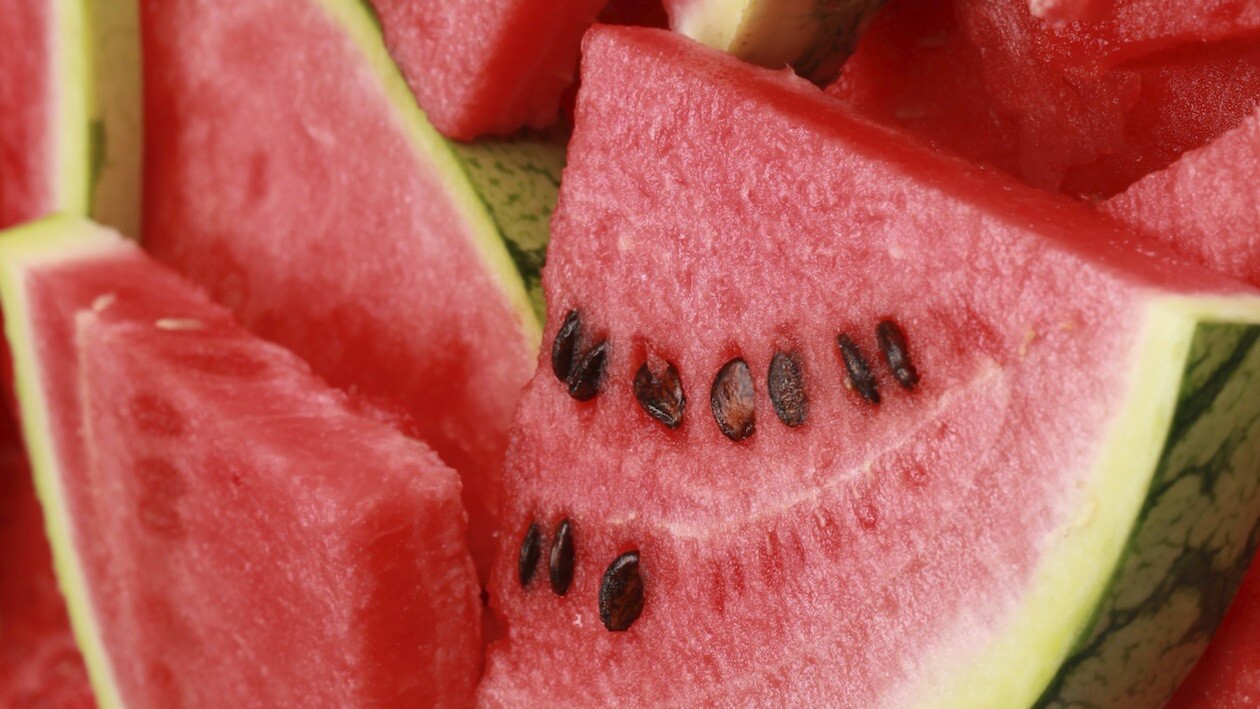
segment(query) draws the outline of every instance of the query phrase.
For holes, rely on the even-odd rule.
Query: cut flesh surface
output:
[[[1259,302],[1255,292],[1149,248],[1081,207],[928,151],[898,133],[861,121],[801,80],[757,69],[666,32],[598,29],[588,34],[573,138],[545,276],[549,344],[570,309],[581,313],[580,349],[607,341],[602,391],[580,403],[552,372],[549,347],[519,409],[506,472],[505,536],[491,591],[508,635],[492,648],[479,696],[488,704],[514,706],[535,702],[893,706],[1156,705],[1192,665],[1236,586],[1260,504]],[[568,519],[576,558],[571,586],[562,598],[537,581],[521,588],[517,551],[532,520],[545,532],[544,550],[561,519]],[[643,363],[676,368],[688,403],[681,426],[667,429],[640,406],[633,383]],[[737,444],[723,434],[709,410],[709,397],[731,404],[746,389],[713,384],[736,357],[750,370],[755,431]],[[781,424],[765,391],[775,353],[794,353],[808,398],[808,419],[793,428]],[[602,581],[615,557],[638,551],[643,611],[625,632],[607,632],[607,594],[635,585]],[[909,391],[895,381],[878,343],[877,324],[895,321],[919,380]],[[836,342],[844,334],[871,374],[864,376]],[[882,394],[877,406],[859,392],[865,386]]]
[[[17,708],[86,709],[94,706],[88,678],[71,630],[65,606],[56,583],[49,546],[45,538],[43,518],[23,452],[17,427],[6,407],[0,407],[0,580],[0,686],[0,706]]]
[[[49,528],[57,571],[98,700],[104,706],[162,707],[263,704],[274,705],[462,704],[469,701],[480,663],[480,606],[476,577],[467,550],[458,479],[423,445],[351,412],[343,395],[326,387],[295,356],[249,335],[196,289],[113,234],[86,222],[57,219],[32,225],[0,239],[0,289],[15,363],[24,430]]]
[[[607,0],[496,0],[492,2],[459,3],[446,0],[368,0],[377,13],[388,45],[423,108],[438,130],[449,137],[466,140],[488,134],[507,135],[527,126],[543,129],[556,121],[563,93],[574,81],[581,35],[593,23]]]
[[[456,152],[426,121],[392,63],[365,7],[355,0],[263,0],[230,4],[173,0],[144,6],[147,142],[145,242],[154,254],[203,285],[249,329],[294,351],[333,385],[353,392],[398,417],[404,429],[429,443],[462,476],[478,565],[488,565],[507,427],[538,345],[538,324],[519,269],[537,274],[558,179],[559,152],[537,142],[518,147],[506,142]]]

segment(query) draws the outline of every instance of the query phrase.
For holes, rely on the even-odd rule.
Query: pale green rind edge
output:
[[[13,358],[15,387],[22,421],[23,436],[34,477],[36,492],[44,513],[46,533],[51,547],[58,584],[64,597],[77,644],[84,659],[98,705],[103,709],[123,706],[88,597],[84,572],[71,538],[71,524],[63,492],[60,465],[51,432],[49,407],[41,383],[45,381],[34,335],[36,331],[25,290],[26,274],[43,265],[91,258],[129,248],[120,236],[77,217],[54,216],[0,233],[0,308],[5,313],[4,325]]]
[[[78,0],[83,3],[89,31],[84,36],[89,81],[87,135],[88,187],[89,213],[95,221],[114,228],[133,238],[140,237],[143,152],[142,79],[139,7],[136,0]]]
[[[49,94],[55,103],[52,131],[52,211],[74,214],[88,214],[90,207],[91,177],[88,127],[90,99],[90,66],[87,42],[87,18],[84,0],[59,0],[51,5],[52,11],[49,42],[51,50],[49,79],[52,83]]]
[[[376,18],[361,0],[309,0],[325,11],[343,30],[354,43],[378,80],[418,156],[431,163],[452,202],[458,209],[472,237],[472,242],[519,321],[525,335],[535,347],[541,340],[541,322],[536,315],[524,282],[514,263],[492,216],[472,183],[451,144],[433,128],[420,108],[399,70],[388,53]]]
[[[1132,557],[1132,540],[1141,533],[1148,496],[1165,465],[1165,446],[1151,446],[1150,441],[1166,441],[1185,394],[1183,383],[1194,376],[1192,353],[1201,346],[1204,324],[1253,327],[1260,323],[1260,301],[1253,297],[1207,298],[1153,296],[1148,305],[1130,366],[1116,368],[1127,373],[1125,401],[1113,423],[1092,474],[1082,482],[1076,516],[1049,540],[1028,588],[1013,604],[1000,627],[982,630],[989,621],[979,617],[957,619],[956,626],[930,643],[925,662],[913,673],[919,680],[903,687],[886,703],[890,706],[957,707],[1018,707],[1050,702],[1047,693],[1062,668],[1089,642],[1089,637],[1113,591],[1128,587],[1124,577],[1135,568],[1147,568],[1147,560]],[[1148,681],[1148,664],[1121,661],[1096,669],[1108,677],[1110,686],[1130,695]],[[1145,643],[1162,649],[1181,646],[1180,629],[1161,616],[1161,622],[1144,625]],[[1212,510],[1230,512],[1250,534],[1260,508],[1241,497],[1216,503]],[[1259,407],[1226,417],[1234,429],[1249,430],[1260,422]],[[1253,350],[1241,377],[1260,377],[1260,350]],[[1174,683],[1195,659],[1183,657],[1166,669]],[[1255,490],[1260,457],[1260,451],[1238,467],[1249,473]],[[1198,607],[1172,609],[1182,616],[1200,619]]]
[[[709,46],[732,54],[752,63],[771,68],[792,67],[801,75],[817,83],[828,83],[837,77],[843,61],[852,51],[862,30],[886,0],[694,0],[677,8],[671,23],[675,30]]]

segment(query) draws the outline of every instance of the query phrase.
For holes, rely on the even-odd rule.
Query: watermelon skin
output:
[[[486,134],[508,135],[526,126],[543,129],[556,121],[562,95],[574,79],[581,35],[594,21],[607,0],[497,0],[474,3],[453,3],[442,0],[368,0],[379,18],[388,45],[430,120],[438,130],[448,137],[467,141]]]
[[[354,0],[309,1],[257,0],[231,4],[178,0],[144,6],[147,146],[144,239],[149,251],[201,284],[255,333],[293,350],[334,386],[352,391],[389,415],[408,433],[428,442],[463,478],[475,559],[486,570],[493,550],[501,462],[513,409],[530,372],[539,337],[537,319],[518,268],[542,262],[545,230],[558,181],[559,158],[530,162],[529,154],[562,154],[536,141],[511,156],[503,144],[468,150],[490,156],[481,170],[474,169],[425,122],[362,6]],[[504,230],[513,230],[516,264],[506,245]],[[514,201],[517,211],[485,206]]]
[[[1260,624],[1260,574],[1253,571],[1246,578],[1206,651],[1166,706],[1170,709],[1240,709],[1256,705],[1260,700],[1260,648],[1255,641],[1256,629]]]
[[[1148,173],[1165,167],[1186,151],[1203,146],[1250,114],[1260,96],[1260,50],[1255,42],[1241,38],[1188,42],[1144,55],[1115,59],[1096,48],[1108,44],[1107,36],[1082,29],[1056,31],[1028,13],[1027,4],[1017,0],[956,0],[939,4],[893,1],[876,19],[830,92],[877,120],[911,129],[936,145],[975,160],[988,162],[1038,187],[1089,199],[1109,198]]]
[[[69,624],[64,603],[56,584],[50,551],[44,535],[43,518],[22,449],[18,429],[7,408],[0,407],[0,577],[5,581],[0,586],[0,705],[16,708],[85,709],[94,706],[90,685]]]
[[[0,238],[0,286],[19,372],[19,392],[39,495],[48,513],[57,568],[100,703],[107,706],[219,706],[224,704],[460,706],[469,703],[480,665],[480,591],[467,549],[458,478],[423,445],[354,413],[345,396],[327,388],[295,356],[250,336],[190,284],[99,227],[70,220],[51,220]]]
[[[576,402],[552,373],[549,346],[518,410],[506,473],[505,533],[490,593],[508,632],[491,650],[478,698],[488,706],[638,704],[910,706],[1158,705],[1189,669],[1237,584],[1259,508],[1256,375],[1260,364],[1255,293],[1150,250],[1081,207],[1019,186],[990,172],[924,150],[902,135],[856,119],[799,79],[756,69],[662,32],[600,28],[587,35],[577,118],[544,281],[551,316],[544,343],[556,335],[564,312],[580,309],[590,343],[609,342],[603,393],[589,403]],[[571,520],[577,558],[572,586],[562,598],[537,580],[523,589],[516,567],[523,534],[534,520],[549,538],[562,518]],[[756,433],[737,445],[721,434],[705,404],[715,372],[740,355],[754,374]],[[624,632],[606,632],[596,603],[606,567],[631,549],[639,551],[645,600],[641,616]],[[640,365],[655,358],[677,366],[690,404],[680,428],[668,430],[642,410],[631,384]],[[805,370],[811,418],[800,428],[781,426],[763,390],[774,351],[796,350]],[[900,322],[922,380],[912,392],[901,391],[878,358],[874,325],[887,317]],[[847,386],[835,344],[838,333],[850,333],[869,357],[884,401],[872,407]],[[1137,662],[1123,660],[1134,642],[1145,650]],[[1169,547],[1204,563],[1183,565]]]

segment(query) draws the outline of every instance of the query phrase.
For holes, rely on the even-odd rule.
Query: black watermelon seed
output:
[[[875,379],[866,360],[857,346],[846,334],[840,334],[837,341],[847,370],[849,380],[857,392],[865,399],[874,405],[880,403],[880,397]]]
[[[678,428],[682,420],[686,404],[686,400],[677,369],[669,363],[659,377],[653,373],[646,361],[636,373],[633,387],[636,398],[647,413],[670,429]]]
[[[789,427],[797,427],[805,423],[808,413],[809,404],[804,383],[804,372],[798,353],[787,353],[779,351],[775,353],[770,364],[768,376],[768,391],[775,411],[780,420]]]
[[[566,518],[560,523],[555,532],[550,552],[549,565],[549,579],[552,590],[559,596],[565,596],[573,579],[575,560],[575,552],[571,521]]]
[[[567,380],[570,396],[579,401],[588,401],[598,395],[602,384],[607,353],[607,341],[601,341],[585,353],[574,363]]]
[[[580,335],[581,320],[577,310],[569,310],[556,335],[551,352],[551,363],[556,377],[562,382],[566,382],[572,367],[574,354]]]
[[[903,332],[899,326],[891,320],[884,320],[878,324],[876,332],[879,345],[897,382],[905,389],[912,390],[919,381],[919,374],[909,359],[907,344]]]
[[[531,522],[522,542],[518,560],[518,575],[522,587],[527,587],[534,575],[541,553],[541,530],[537,522]]]
[[[608,567],[603,576],[598,598],[600,618],[607,630],[614,632],[626,631],[640,616],[644,602],[644,588],[639,569],[639,554],[637,550],[624,553],[615,559]]]
[[[735,358],[726,363],[721,369],[715,379],[711,389],[711,406],[714,418],[723,434],[734,441],[740,441],[752,435],[755,431],[755,393],[753,380],[748,366],[742,358]]]

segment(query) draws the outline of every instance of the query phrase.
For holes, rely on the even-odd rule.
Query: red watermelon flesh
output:
[[[1149,175],[1120,194],[1099,205],[1101,209],[1166,244],[1187,258],[1250,283],[1260,284],[1260,203],[1255,188],[1260,178],[1260,111],[1207,146],[1187,153],[1166,169]]]
[[[525,126],[543,128],[556,121],[562,95],[575,78],[580,38],[608,0],[494,0],[489,2],[461,3],[444,0],[369,0],[380,20],[390,50],[433,124],[446,136],[465,140],[488,134],[510,134]]]
[[[56,206],[53,131],[54,110],[53,99],[53,2],[28,0],[0,0],[0,45],[7,48],[0,70],[0,229],[46,214]]]
[[[1054,32],[1068,37],[1083,32],[1099,40],[1097,44],[1111,61],[1120,61],[1183,44],[1232,38],[1255,37],[1260,30],[1260,6],[1252,0],[1029,0],[1031,15],[1051,21]]]
[[[1260,625],[1260,567],[1247,574],[1245,580],[1207,650],[1167,705],[1167,709],[1242,709],[1260,704],[1260,644],[1256,640]]]
[[[479,697],[488,705],[597,704],[931,705],[944,696],[960,706],[1031,704],[1050,677],[1024,663],[1035,640],[1022,634],[994,664],[979,660],[1039,572],[1042,556],[1066,528],[1116,511],[1118,498],[1073,513],[1096,459],[1132,391],[1175,390],[1177,376],[1122,374],[1107,364],[1138,361],[1148,309],[1162,297],[1240,288],[1160,256],[1131,249],[1133,240],[1079,207],[926,151],[892,132],[855,119],[800,79],[749,66],[664,32],[598,28],[587,35],[577,119],[545,276],[552,342],[571,308],[580,313],[579,353],[607,342],[601,393],[589,403],[574,400],[545,355],[518,411],[507,469],[506,535],[492,585],[492,603],[506,622],[507,637],[492,647]],[[721,432],[710,411],[715,375],[738,356],[753,372],[755,433],[737,444]],[[763,389],[775,351],[794,353],[805,373],[809,419],[797,429],[781,424]],[[661,377],[674,365],[686,395],[683,421],[672,431],[647,414],[632,383],[644,364]],[[638,552],[643,610],[624,632],[607,632],[599,601],[602,590],[633,607],[633,575],[604,580],[615,557]],[[886,318],[899,323],[921,379],[911,392],[899,386],[879,359],[875,325]],[[847,333],[869,360],[882,403],[868,403],[837,351],[837,333]],[[563,518],[571,521],[573,580],[562,597],[549,588],[549,561],[567,553],[555,543]],[[542,551],[533,580],[522,588],[519,565],[531,521],[539,524]],[[1064,587],[1079,588],[1106,554],[1076,556]],[[1181,676],[1188,664],[1163,658],[1130,672]],[[1121,478],[1135,481],[1143,447],[1128,446]],[[1048,623],[1069,623],[1064,605],[1030,611]],[[1048,663],[1062,662],[1069,647],[1056,646]]]
[[[0,580],[0,705],[17,709],[76,709],[94,706],[90,685],[70,627],[65,607],[53,571],[51,554],[44,534],[43,516],[33,487],[31,474],[24,458],[16,425],[6,407],[0,407]]]
[[[481,652],[478,584],[467,550],[458,479],[423,445],[351,412],[344,396],[326,387],[294,355],[251,337],[192,286],[109,233],[86,223],[54,219],[0,240],[3,288],[28,443],[54,532],[54,552],[101,703],[145,707],[249,705],[466,705],[478,674]]]
[[[1026,4],[1015,0],[957,0],[939,4],[894,0],[874,22],[831,92],[878,120],[906,127],[959,154],[995,165],[1039,187],[1087,198],[1108,197],[1150,172],[1166,166],[1187,150],[1202,146],[1246,116],[1260,98],[1260,44],[1242,39],[1189,43],[1114,66],[1100,48],[1108,41],[1083,31],[1063,36],[1029,14]]]
[[[351,390],[404,419],[403,429],[431,444],[447,463],[462,473],[477,562],[488,567],[506,433],[519,392],[528,378],[537,344],[537,326],[515,272],[500,278],[496,269],[513,267],[475,193],[452,185],[442,171],[461,171],[448,145],[427,126],[417,127],[396,103],[404,100],[417,121],[423,120],[384,52],[364,54],[365,33],[375,31],[356,0],[309,1],[261,0],[229,4],[173,0],[144,4],[147,148],[144,238],[150,251],[206,287],[216,300],[229,306],[247,328],[296,352],[332,385]]]

